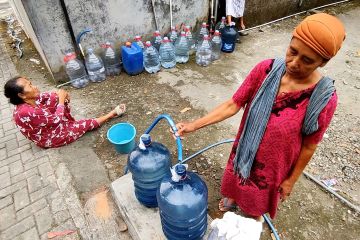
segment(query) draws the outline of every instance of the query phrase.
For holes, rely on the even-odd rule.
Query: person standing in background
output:
[[[244,17],[243,18],[245,6],[245,0],[226,0],[226,12],[228,23],[229,25],[232,21],[232,17],[237,18],[239,18],[239,29],[241,30],[245,30]],[[245,36],[249,34],[241,31],[239,31],[240,36]]]

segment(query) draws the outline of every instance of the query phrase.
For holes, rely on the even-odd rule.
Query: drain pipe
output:
[[[316,183],[327,191],[334,195],[336,197],[342,202],[355,211],[360,213],[360,207],[355,205],[330,188],[324,184],[316,178],[310,174],[304,171],[303,174],[308,178]]]
[[[274,20],[260,25],[245,29],[246,30],[241,30],[238,32],[242,32],[251,30],[265,26],[281,21],[294,16],[300,15],[312,10],[315,10],[331,6],[335,5],[352,1],[353,0],[344,0],[342,1],[341,1],[324,5],[307,10],[293,14],[289,15],[285,17]]]
[[[158,30],[158,25],[156,13],[155,8],[155,0],[150,1],[152,2],[152,6],[154,18],[155,25],[155,29]]]
[[[217,16],[218,18],[218,4],[219,4],[218,0],[215,0],[215,14],[214,12],[215,21],[218,21]]]

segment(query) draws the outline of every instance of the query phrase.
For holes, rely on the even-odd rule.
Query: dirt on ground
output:
[[[178,65],[175,69],[162,71],[154,75],[143,73],[137,76],[130,76],[122,72],[120,76],[107,78],[105,82],[97,84],[93,83],[83,89],[78,90],[68,87],[64,88],[69,91],[72,98],[72,104],[76,117],[89,117],[106,113],[119,103],[127,103],[127,113],[120,118],[112,120],[92,133],[94,141],[92,147],[105,166],[111,181],[123,176],[128,156],[118,154],[106,138],[107,130],[116,122],[129,122],[136,126],[138,138],[159,114],[166,113],[172,116],[176,122],[185,120],[189,121],[202,116],[218,104],[230,97],[242,81],[251,67],[264,58],[284,53],[287,44],[278,43],[289,38],[292,28],[306,16],[302,15],[258,30],[251,31],[249,37],[243,38],[233,54],[222,56],[222,59],[205,69],[195,65],[193,56],[186,65]],[[326,9],[325,11],[335,14],[345,21],[348,33],[342,56],[335,59],[323,72],[336,75],[336,86],[340,101],[333,120],[313,159],[307,168],[308,172],[320,179],[336,179],[337,183],[334,187],[342,195],[355,204],[360,205],[360,128],[360,99],[360,47],[358,43],[359,30],[358,25],[360,13],[360,4],[354,1],[349,3]],[[282,239],[360,239],[360,218],[358,214],[324,191],[311,181],[301,178],[298,182],[289,200],[279,205],[278,215],[273,222]],[[228,144],[213,149],[189,161],[191,171],[195,171],[206,181],[209,191],[209,213],[212,218],[223,216],[218,210],[218,203],[221,198],[219,190],[224,167],[232,144]],[[184,156],[188,156],[208,145],[224,139],[233,138],[236,133],[241,113],[228,121],[202,129],[188,136],[183,140]],[[24,45],[24,58],[19,60],[14,54],[13,60],[20,74],[26,76],[47,90],[53,89],[55,84],[43,66],[29,61],[31,57],[39,60],[39,56],[28,39]],[[177,156],[176,145],[168,130],[170,126],[164,121],[158,124],[151,133],[153,140],[165,144],[172,152],[172,162],[176,163]],[[261,239],[271,239],[268,228],[264,225],[264,232]],[[185,108],[191,109],[182,113]],[[259,45],[265,48],[259,50]],[[232,66],[242,66],[236,69]],[[268,54],[270,48],[272,53]]]

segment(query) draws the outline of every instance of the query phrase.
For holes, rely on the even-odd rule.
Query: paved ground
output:
[[[50,160],[48,152],[37,147],[23,136],[17,129],[12,120],[12,107],[4,96],[2,87],[0,91],[1,112],[0,119],[0,214],[0,230],[2,239],[47,239],[47,232],[52,231],[58,231],[67,229],[76,230],[75,224],[70,214],[66,201],[78,200],[76,194],[72,196],[70,191],[66,196],[62,194],[65,182],[58,182],[65,180],[67,170],[65,166],[57,164],[58,162]],[[0,85],[3,86],[5,82],[9,77],[17,75],[15,68],[9,56],[4,48],[4,42],[2,41],[0,47]],[[76,239],[77,232],[71,236]]]
[[[69,230],[74,230],[75,232],[64,237],[60,237],[55,239],[129,239],[128,233],[120,230],[126,230],[126,226],[118,216],[106,187],[110,182],[98,157],[87,143],[91,142],[88,135],[74,144],[62,148],[45,150],[37,147],[23,136],[16,127],[12,119],[13,107],[4,96],[3,87],[7,79],[18,74],[5,45],[8,41],[2,25],[0,37],[0,105],[0,197],[0,239],[19,239],[26,240],[47,239],[47,233]],[[37,84],[44,90],[49,90],[53,88],[43,82]],[[99,206],[107,206],[108,211],[99,210]],[[87,171],[83,166],[88,165]],[[87,194],[86,198],[80,194]]]

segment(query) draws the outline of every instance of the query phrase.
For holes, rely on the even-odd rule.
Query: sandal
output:
[[[220,211],[222,212],[226,212],[232,210],[236,210],[237,208],[237,207],[236,203],[230,204],[228,204],[228,200],[229,200],[228,198],[224,198],[219,202],[219,206],[218,206]],[[222,203],[222,207],[221,205]]]
[[[115,107],[114,112],[115,112],[117,117],[119,117],[123,115],[126,111],[126,105],[124,104],[119,104],[119,105]]]

